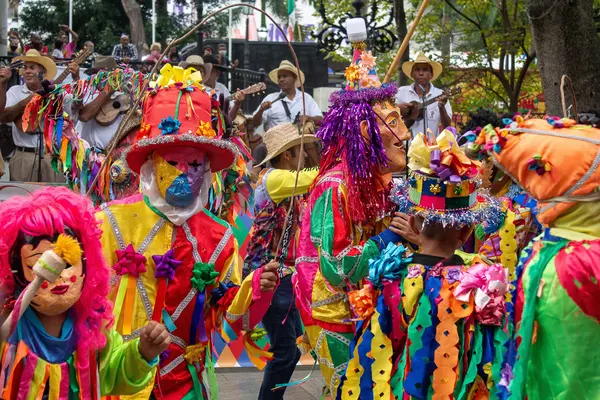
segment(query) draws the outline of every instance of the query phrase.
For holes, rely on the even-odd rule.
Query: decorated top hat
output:
[[[409,159],[409,177],[398,181],[392,196],[393,200],[399,206],[399,211],[423,217],[426,223],[434,222],[446,226],[460,227],[479,223],[484,220],[491,221],[499,218],[500,206],[498,201],[479,189],[479,183],[477,178],[478,164],[467,157],[459,146],[453,128],[447,128],[431,141],[421,132],[412,142],[408,155]]]
[[[142,122],[136,140],[126,154],[126,160],[132,171],[139,173],[142,166],[148,159],[152,152],[158,149],[181,147],[193,147],[205,152],[210,162],[211,171],[215,172],[228,168],[234,161],[238,153],[234,145],[218,136],[213,128],[211,112],[212,108],[212,102],[201,83],[202,79],[201,74],[192,68],[185,69],[167,64],[161,70],[158,78],[145,96],[142,109]]]
[[[541,224],[548,226],[557,218],[578,203],[596,201],[600,201],[600,171],[599,167],[600,141],[600,130],[584,125],[577,125],[574,120],[549,117],[545,119],[516,120],[505,129],[496,131],[500,138],[493,139],[497,144],[482,144],[487,148],[494,163],[535,198],[539,201],[537,217]]]

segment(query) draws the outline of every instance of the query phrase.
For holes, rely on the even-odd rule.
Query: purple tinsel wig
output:
[[[388,101],[393,102],[397,91],[396,85],[387,84],[379,88],[368,88],[356,90],[343,90],[332,94],[330,98],[331,105],[328,112],[316,134],[323,142],[323,155],[320,167],[320,176],[341,163],[348,188],[348,200],[352,217],[355,222],[366,222],[373,221],[384,212],[388,204],[387,191],[378,191],[378,183],[382,183],[377,171],[381,168],[387,167],[387,157],[382,143],[376,114],[373,108],[374,104]],[[362,136],[361,127],[361,121],[367,121],[367,137]]]

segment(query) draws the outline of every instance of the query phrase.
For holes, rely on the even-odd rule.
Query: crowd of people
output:
[[[281,90],[266,96],[251,117],[239,112],[247,94],[238,88],[233,95],[217,80],[223,69],[237,64],[227,59],[226,48],[191,56],[175,65],[160,59],[160,46],[152,49],[153,62],[165,62],[158,75],[147,77],[124,66],[139,56],[125,35],[110,56],[97,58],[81,80],[77,64],[69,64],[72,83],[53,82],[57,67],[39,44],[21,54],[23,84],[6,89],[11,69],[0,69],[0,122],[11,123],[16,150],[9,162],[11,181],[63,182],[68,188],[51,187],[0,203],[0,291],[5,321],[0,327],[3,399],[47,398],[216,399],[218,392],[214,361],[215,334],[230,342],[241,337],[250,360],[265,372],[258,399],[283,399],[287,388],[304,382],[289,382],[303,351],[312,354],[325,379],[323,399],[597,399],[600,395],[596,367],[600,359],[594,340],[600,332],[598,304],[600,130],[563,117],[492,119],[461,133],[451,126],[449,95],[433,85],[444,69],[422,53],[401,67],[413,84],[398,88],[379,79],[375,58],[363,42],[353,43],[353,60],[345,71],[345,87],[331,96],[328,110],[321,110],[313,98],[298,89],[307,77],[294,63],[284,60],[268,76]],[[247,246],[240,247],[234,225],[241,214],[254,219]],[[266,334],[269,347],[258,345]],[[255,126],[265,133],[253,135]]]

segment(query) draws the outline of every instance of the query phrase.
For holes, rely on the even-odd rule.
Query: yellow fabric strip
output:
[[[122,334],[127,335],[131,334],[132,330],[133,315],[134,307],[134,301],[136,294],[137,296],[136,279],[133,277],[128,277],[127,282],[127,292],[125,296],[124,312],[123,317],[123,330]]]
[[[115,325],[118,325],[119,321],[119,317],[122,311],[123,303],[125,296],[127,288],[127,282],[128,276],[126,275],[122,275],[118,284],[118,289],[116,297],[114,303],[113,313],[114,315]]]
[[[50,376],[49,377],[50,390],[49,393],[49,400],[58,400],[60,395],[61,370],[60,364],[51,364],[49,367]]]
[[[36,400],[38,397],[38,392],[39,394],[41,389],[43,395],[43,391],[42,384],[45,388],[45,383],[47,362],[40,358],[38,358],[38,362],[35,368],[33,378],[31,383],[30,390],[27,396],[27,400]]]
[[[371,323],[373,336],[371,348],[371,355],[374,360],[371,369],[372,375],[372,379],[374,383],[373,392],[374,399],[391,399],[391,385],[390,385],[392,366],[392,359],[393,350],[391,341],[388,336],[384,334],[378,321],[380,314],[377,310],[372,316]]]

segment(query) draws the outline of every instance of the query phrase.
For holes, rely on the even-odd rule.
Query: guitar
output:
[[[410,102],[411,105],[409,115],[403,118],[405,125],[409,128],[417,121],[421,121],[424,116],[424,108],[426,108],[430,105],[436,102],[439,98],[444,96],[449,97],[453,96],[461,92],[461,88],[456,88],[445,91],[440,95],[425,101],[424,103],[420,101],[414,101]]]
[[[266,84],[263,82],[259,82],[261,83],[254,84],[242,90],[241,91],[242,94],[247,95],[256,95],[260,93],[263,93],[266,89]],[[230,101],[234,100],[235,94],[235,93],[226,98],[229,102]]]
[[[82,50],[81,50],[71,62],[75,62],[78,66],[82,64],[92,52],[93,50],[90,48],[86,48]],[[53,82],[54,84],[58,84],[63,82],[68,76],[70,72],[67,67]]]
[[[129,95],[125,93],[121,93],[113,99],[109,97],[107,101],[103,105],[98,113],[95,118],[98,124],[104,126],[108,126],[113,124],[119,115],[127,113],[131,107],[131,99]]]

